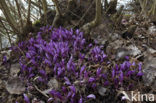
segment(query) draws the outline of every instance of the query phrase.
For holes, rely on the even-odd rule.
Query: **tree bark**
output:
[[[56,24],[60,18],[61,16],[62,15],[58,6],[58,1],[56,0],[52,0],[55,6],[56,13],[53,21],[52,26],[55,27],[56,25]]]
[[[47,24],[47,8],[48,10],[47,5],[47,1],[46,0],[42,0],[42,5],[44,13],[44,23]]]
[[[19,30],[17,28],[17,24],[15,20],[11,14],[9,9],[7,5],[5,0],[0,0],[0,5],[6,18],[6,19],[10,25],[11,27],[15,32],[15,33],[19,33]]]
[[[94,15],[96,15],[94,20],[84,25],[84,26],[80,29],[84,31],[86,37],[87,36],[88,36],[90,29],[96,26],[100,23],[102,14],[101,13],[101,0],[96,0],[96,14]]]
[[[22,30],[23,28],[23,22],[21,12],[20,7],[18,1],[19,0],[15,0],[18,13],[20,21],[19,19],[21,27]],[[21,29],[20,31],[22,31]]]

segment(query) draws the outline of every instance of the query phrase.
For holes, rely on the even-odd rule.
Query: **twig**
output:
[[[7,5],[5,0],[0,0],[0,5],[6,18],[6,19],[10,25],[11,27],[15,32],[16,33],[20,33],[19,30],[18,28],[17,30],[17,23],[14,18],[9,9],[8,5]]]
[[[23,22],[20,9],[18,1],[19,0],[15,0],[17,9],[18,10],[18,14],[19,16],[22,29],[23,29]]]
[[[31,4],[31,0],[29,0],[28,4],[28,8],[27,17],[27,22],[26,24],[27,26],[30,21],[30,17],[31,13],[30,15]]]
[[[47,1],[46,0],[42,0],[42,5],[44,13],[44,21],[46,25],[47,23],[47,8],[48,10],[47,5]]]
[[[101,14],[102,16],[101,11],[101,0],[96,0],[96,15],[94,20],[82,26],[81,30],[83,30],[86,37],[89,33],[90,29],[96,26],[100,23],[101,19]]]
[[[49,98],[49,96],[41,91],[35,84],[33,85],[37,91],[47,98]]]
[[[9,41],[10,45],[13,45],[11,43],[11,39],[9,33],[7,29],[1,20],[0,21],[3,27],[6,31]]]
[[[80,23],[84,18],[89,11],[93,5],[95,1],[92,1],[91,5],[89,7],[84,14],[80,19],[76,25],[77,27]]]

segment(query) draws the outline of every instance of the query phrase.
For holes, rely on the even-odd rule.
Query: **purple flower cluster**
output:
[[[108,85],[113,81],[115,85],[119,85],[123,84],[125,77],[129,78],[137,73],[136,76],[141,76],[141,64],[139,64],[139,68],[136,72],[136,67],[134,63],[132,64],[127,61],[120,65],[113,68],[112,73],[112,77],[113,78],[109,79],[109,74],[105,72],[101,64],[101,66],[93,69],[89,68],[87,64],[92,64],[94,65],[103,63],[108,64],[106,60],[107,57],[103,51],[100,46],[95,45],[87,43],[84,37],[83,38],[83,33],[78,30],[69,30],[62,28],[55,29],[50,26],[45,26],[47,27],[42,27],[40,32],[38,32],[36,37],[31,38],[27,41],[22,41],[24,42],[19,43],[17,47],[13,47],[13,49],[20,54],[19,62],[21,66],[21,77],[25,79],[30,83],[37,78],[37,83],[41,83],[47,86],[49,79],[54,78],[59,82],[60,86],[59,88],[56,88],[50,91],[49,94],[51,96],[48,100],[48,102],[53,102],[76,103],[82,103],[90,99],[96,99],[97,92],[95,92],[98,86],[104,86]]]
[[[113,69],[112,67],[112,79],[115,87],[118,88],[122,86],[126,86],[125,87],[126,89],[131,89],[129,88],[133,85],[131,84],[129,84],[128,81],[133,78],[135,79],[139,78],[143,75],[142,68],[142,63],[140,63],[136,64],[135,62],[131,63],[130,62],[126,60],[127,61],[125,61],[121,64],[117,65],[116,63],[116,65]],[[127,88],[126,87],[127,85],[129,87]]]
[[[98,62],[102,63],[102,61],[103,63],[106,57],[107,57],[105,53],[103,53],[105,52],[100,50],[102,49],[98,46],[96,46],[90,50],[91,54],[90,52],[91,56],[90,54],[90,60],[92,60],[92,61],[97,63]]]

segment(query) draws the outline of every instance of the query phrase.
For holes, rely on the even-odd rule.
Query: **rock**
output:
[[[141,54],[141,52],[137,46],[133,45],[129,45],[128,48],[129,49],[131,50],[131,55],[136,56],[140,54]]]
[[[57,80],[54,78],[50,79],[50,81],[48,82],[48,86],[52,89],[58,89],[59,88],[59,84]]]
[[[18,78],[12,78],[8,80],[6,84],[6,88],[9,93],[12,94],[21,94],[25,92],[26,86],[25,88],[25,83]]]
[[[51,78],[49,82],[48,83],[48,89],[47,89],[41,92],[45,93],[43,94],[48,94],[50,91],[54,89],[55,90],[57,90],[59,87],[59,83],[55,78]]]
[[[112,33],[114,34],[110,34],[109,36],[113,42],[114,41],[120,39],[122,37],[117,33]]]
[[[116,60],[123,59],[126,57],[124,56],[129,56],[130,55],[132,51],[125,48],[118,48],[116,54]]]
[[[150,66],[148,69],[144,69],[143,71],[144,75],[143,76],[143,80],[146,86],[151,86],[151,87],[156,89],[156,68]]]
[[[143,71],[144,75],[143,76],[143,80],[146,86],[151,86],[152,88],[156,88],[156,58],[152,57],[153,56],[148,56],[148,58],[146,58],[144,65]]]
[[[98,92],[101,96],[105,96],[106,94],[107,88],[101,87],[98,88]]]
[[[121,40],[116,40],[116,41],[109,43],[107,47],[106,48],[106,53],[109,54],[114,54],[115,50],[119,48],[123,45],[123,41]]]
[[[20,71],[20,67],[19,63],[15,63],[17,64],[12,64],[10,70],[10,76],[15,77],[17,76]]]
[[[156,26],[150,26],[148,29],[148,33],[151,34],[155,34],[156,32]]]
[[[145,60],[144,61],[144,69],[148,69],[150,67],[156,68],[156,57],[154,57],[151,55],[147,55]]]
[[[100,36],[93,38],[98,41],[99,44],[104,45],[106,44],[107,40],[107,39]]]

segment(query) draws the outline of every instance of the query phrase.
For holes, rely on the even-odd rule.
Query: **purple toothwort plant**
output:
[[[23,94],[24,98],[24,100],[26,103],[30,103],[30,101],[27,95],[25,94]]]
[[[41,28],[36,37],[31,37],[28,41],[24,41],[18,44],[18,47],[11,48],[18,53],[20,58],[19,57],[19,61],[21,68],[21,72],[20,76],[25,79],[30,85],[35,79],[39,83],[44,85],[44,87],[48,87],[48,81],[52,78],[56,78],[60,86],[56,89],[53,88],[49,93],[49,97],[48,102],[52,102],[59,103],[57,102],[72,103],[83,103],[89,100],[94,100],[98,97],[96,91],[99,86],[107,86],[112,85],[116,88],[126,85],[124,83],[128,78],[142,76],[141,64],[137,65],[134,62],[132,63],[129,62],[129,57],[126,57],[126,60],[121,64],[117,65],[117,64],[113,67],[111,72],[106,73],[102,64],[108,65],[112,63],[106,59],[109,59],[102,49],[102,46],[98,46],[97,43],[87,43],[86,39],[83,37],[83,33],[78,30],[74,30],[72,29],[68,30],[61,27],[57,29],[50,26],[46,26]],[[24,93],[24,99],[26,103],[30,103],[29,98]],[[100,67],[89,68],[88,65],[94,65],[98,64]]]

